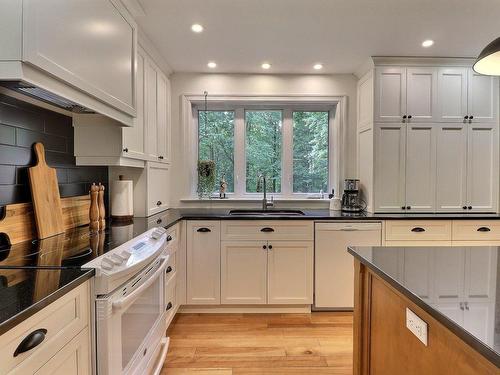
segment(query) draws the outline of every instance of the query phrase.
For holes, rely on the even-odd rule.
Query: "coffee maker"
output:
[[[364,204],[361,199],[359,193],[359,179],[344,179],[344,190],[342,198],[342,203],[341,208],[342,212],[353,213],[361,213],[365,209]]]

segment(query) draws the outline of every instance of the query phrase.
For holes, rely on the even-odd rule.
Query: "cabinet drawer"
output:
[[[167,262],[167,265],[165,271],[165,279],[166,281],[170,280],[175,273],[176,271],[176,253],[171,253],[173,254],[169,254],[169,258]]]
[[[451,241],[451,230],[452,224],[451,220],[413,220],[409,221],[405,220],[386,220],[385,237],[386,241]]]
[[[89,302],[90,298],[89,289],[89,282],[87,281],[15,327],[6,333],[0,336],[0,346],[2,350],[0,354],[0,373],[5,374],[13,370],[17,374],[32,373],[26,369],[39,368],[67,344],[81,331],[89,324]],[[30,350],[14,357],[14,353],[21,342],[29,335],[39,329],[46,329],[45,338],[41,344]]]
[[[222,240],[313,240],[314,234],[313,225],[313,221],[301,221],[289,220],[285,221],[269,220],[256,221],[244,220],[237,220],[233,221],[222,221]]]
[[[167,327],[172,320],[175,314],[177,309],[176,290],[176,273],[173,273],[166,283],[165,288],[165,295],[166,315]]]
[[[492,220],[488,221],[476,220],[454,220],[452,226],[452,240],[457,241],[500,241],[500,221]]]

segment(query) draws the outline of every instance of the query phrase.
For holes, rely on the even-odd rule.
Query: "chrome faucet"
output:
[[[272,196],[271,195],[271,200],[272,201],[268,202],[267,197],[267,187],[266,178],[264,174],[261,174],[258,178],[258,185],[260,181],[262,178],[263,184],[263,190],[262,209],[265,210],[266,210],[271,207],[271,208],[274,207],[274,201]]]

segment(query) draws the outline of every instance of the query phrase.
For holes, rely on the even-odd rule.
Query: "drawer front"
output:
[[[177,310],[176,287],[176,278],[177,276],[175,272],[166,283],[165,290],[166,317],[167,325],[171,322]]]
[[[313,221],[279,220],[236,220],[234,221],[222,221],[222,240],[309,240],[313,240],[314,236],[314,225]]]
[[[405,220],[388,220],[386,223],[385,237],[386,241],[451,241],[451,230],[452,224],[451,220],[413,220],[409,221]]]
[[[18,325],[6,333],[0,336],[0,346],[2,350],[0,354],[0,373],[5,374],[12,370],[16,373],[23,374],[25,368],[31,368],[37,364],[40,366],[44,364],[89,324],[90,300],[89,281],[87,281]],[[39,329],[47,330],[44,340],[35,348],[14,357],[14,353],[22,341],[33,332]]]
[[[167,281],[171,279],[176,272],[176,253],[171,253],[167,262],[167,265],[165,271],[165,280]]]
[[[487,221],[479,220],[454,220],[452,226],[452,240],[457,241],[500,241],[500,221],[492,220]]]
[[[177,224],[167,230],[167,235],[170,235],[172,238],[172,240],[168,242],[168,247],[169,253],[176,253],[179,247],[180,237],[180,231],[179,224]]]

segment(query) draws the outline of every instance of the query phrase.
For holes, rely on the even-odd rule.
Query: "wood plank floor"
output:
[[[230,375],[305,374],[309,375],[320,374],[352,375],[352,313],[314,313],[310,314],[178,314],[168,331],[171,340],[169,351],[161,375]]]

